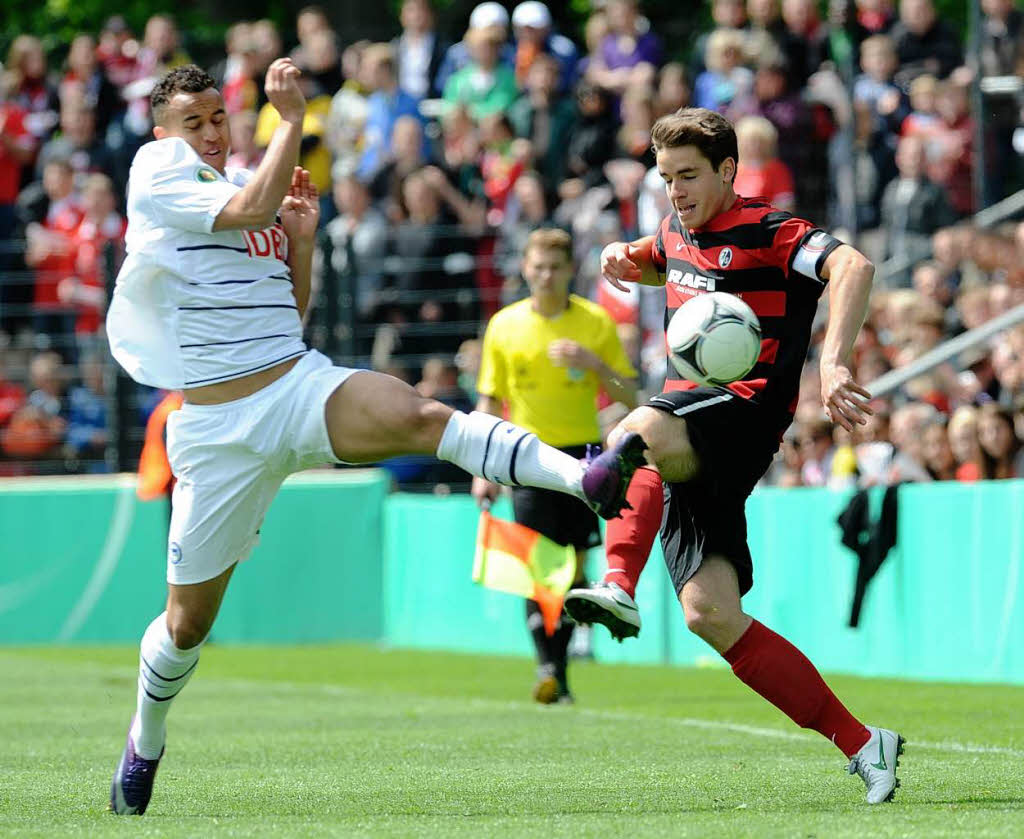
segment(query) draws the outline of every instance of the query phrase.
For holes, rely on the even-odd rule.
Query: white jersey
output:
[[[306,353],[287,259],[287,240],[280,223],[261,231],[211,231],[219,212],[252,176],[246,169],[228,169],[225,177],[206,164],[182,138],[169,138],[148,143],[137,152],[131,168],[128,191],[127,257],[119,273],[107,318],[107,332],[113,356],[138,383],[169,389],[197,387],[241,377]]]

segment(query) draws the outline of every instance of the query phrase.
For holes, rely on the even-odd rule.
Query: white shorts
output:
[[[258,533],[266,512],[284,479],[291,473],[327,463],[339,463],[331,447],[324,413],[328,397],[356,370],[333,366],[328,358],[314,350],[307,353],[287,374],[254,394],[230,402],[213,405],[184,404],[180,410],[170,413],[167,424],[168,456],[177,482],[174,489],[168,544],[167,580],[172,584],[191,584],[213,579],[235,563],[246,560],[258,540]]]

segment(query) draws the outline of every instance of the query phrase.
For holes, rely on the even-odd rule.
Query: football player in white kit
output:
[[[151,623],[142,638],[136,712],[112,783],[110,809],[119,814],[143,814],[149,802],[157,767],[164,750],[165,720],[171,701],[190,679],[236,563],[249,557],[268,506],[288,473],[330,462],[374,462],[397,454],[430,453],[475,474],[506,485],[532,485],[577,495],[604,517],[619,515],[631,475],[643,461],[643,442],[635,435],[585,464],[540,442],[533,434],[485,413],[459,413],[387,375],[338,367],[303,343],[301,318],[309,299],[312,253],[319,216],[317,192],[297,162],[306,103],[297,84],[299,71],[286,57],[269,66],[264,88],[282,119],[256,172],[225,168],[230,135],[224,102],[211,77],[195,65],[174,69],[157,84],[151,96],[156,139],[141,148],[133,161],[128,190],[127,258],[120,272],[106,322],[112,354],[134,379],[147,385],[184,391],[184,406],[168,419],[168,452],[176,481],[168,545],[166,610]]]

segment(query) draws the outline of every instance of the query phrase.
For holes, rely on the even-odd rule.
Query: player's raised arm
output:
[[[652,250],[655,240],[655,236],[647,236],[630,243],[624,242],[612,242],[601,251],[600,266],[602,275],[610,284],[622,291],[630,291],[623,283],[636,283],[653,286],[664,286],[665,280],[652,258]]]
[[[287,57],[273,62],[267,72],[265,86],[269,101],[279,112],[281,120],[272,137],[264,157],[250,182],[229,201],[217,216],[213,230],[263,229],[272,225],[284,198],[291,188],[294,168],[298,160],[306,102],[298,85],[299,69]]]
[[[873,413],[868,404],[871,394],[854,380],[848,365],[855,341],[866,315],[875,266],[862,254],[851,246],[841,245],[828,256],[823,267],[822,276],[829,281],[829,316],[820,362],[822,403],[829,418],[851,432],[856,424],[866,424],[866,416]]]

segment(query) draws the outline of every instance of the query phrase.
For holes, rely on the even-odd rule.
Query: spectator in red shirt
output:
[[[951,80],[939,85],[936,94],[936,109],[940,121],[925,135],[928,163],[926,168],[932,180],[945,187],[950,203],[960,217],[975,212],[973,186],[973,158],[974,122],[971,118],[966,87]]]
[[[245,20],[231,25],[226,31],[225,38],[226,57],[212,68],[211,74],[220,82],[219,86],[225,101],[225,107],[230,115],[247,111],[256,111],[265,103],[260,96],[260,86],[257,82],[259,58],[258,46],[252,33],[252,25]]]
[[[30,164],[36,150],[36,141],[24,125],[24,111],[16,105],[3,99],[2,85],[0,88],[0,243],[13,239],[17,226],[15,206],[20,187],[24,167]],[[14,284],[0,284],[0,330],[10,333],[17,331],[21,318],[17,311],[17,303],[24,302],[18,297],[22,289]],[[6,273],[13,265],[13,256],[4,248],[0,248],[0,274]]]
[[[895,22],[895,17],[890,0],[856,0],[857,11],[856,15],[857,21],[864,29],[873,34],[885,33],[889,31]]]
[[[32,161],[37,147],[34,137],[25,126],[25,111],[14,103],[0,99],[0,238],[9,238],[11,230],[3,226],[5,222],[13,227],[14,221],[13,207],[20,188],[23,168]],[[4,211],[9,209],[9,220]]]
[[[32,460],[56,458],[60,453],[60,446],[66,430],[63,371],[60,355],[51,351],[44,351],[32,358],[29,368],[30,383],[33,388],[25,404],[15,412],[0,437],[0,448],[11,457]],[[45,471],[53,471],[52,465]]]
[[[7,378],[4,359],[4,355],[0,352],[0,429],[5,426],[16,411],[25,403],[26,393],[20,385]]]
[[[525,170],[530,150],[529,141],[516,138],[511,123],[505,113],[496,113],[483,118],[480,122],[480,136],[483,149],[481,160],[481,171],[484,181],[483,188],[489,204],[487,221],[494,226],[499,226],[504,218],[507,202],[517,179]]]
[[[50,204],[43,223],[30,223],[26,230],[27,244],[25,262],[36,271],[33,301],[34,312],[33,327],[48,346],[61,346],[66,357],[70,360],[70,326],[67,309],[61,302],[56,290],[60,281],[75,272],[75,259],[71,238],[82,217],[82,210],[74,191],[73,171],[69,163],[62,159],[52,159],[45,166],[43,173],[43,188]]]
[[[108,19],[101,32],[96,55],[105,69],[108,77],[117,88],[122,88],[134,80],[137,74],[137,61],[139,45],[122,16],[116,15]]]
[[[758,116],[747,116],[738,121],[736,127],[739,155],[734,189],[738,195],[749,197],[762,196],[779,209],[792,212],[795,206],[795,198],[793,178],[788,166],[778,158],[778,132],[768,119]]]
[[[28,34],[16,37],[10,47],[5,65],[4,83],[8,93],[8,98],[23,110],[25,128],[39,140],[44,140],[51,134],[58,122],[59,101],[56,87],[49,81],[46,57],[40,39]]]
[[[57,288],[58,297],[64,305],[71,307],[76,313],[74,330],[80,350],[91,349],[96,350],[97,335],[106,307],[107,245],[115,247],[115,267],[122,248],[127,222],[116,210],[116,200],[111,179],[102,174],[89,175],[82,193],[82,206],[84,216],[72,235],[72,245],[75,253],[74,272],[60,281]]]
[[[962,406],[953,413],[947,428],[950,446],[956,461],[955,479],[962,482],[973,482],[982,478],[982,453],[978,437],[978,424],[977,409],[972,406]]]

